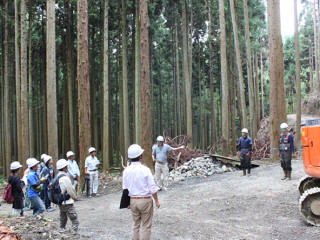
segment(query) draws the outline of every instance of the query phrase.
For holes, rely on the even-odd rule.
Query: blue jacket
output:
[[[31,169],[30,170],[27,176],[28,190],[28,196],[29,198],[37,196],[41,195],[40,194],[40,193],[35,192],[32,188],[31,186],[36,185],[39,183],[39,178],[36,172]]]
[[[240,137],[239,141],[238,142],[238,152],[240,152],[244,154],[251,153],[252,149],[252,140],[248,135],[246,138]]]

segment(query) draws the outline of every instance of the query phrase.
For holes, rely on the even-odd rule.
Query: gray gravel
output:
[[[319,228],[308,225],[302,218],[298,209],[298,186],[299,180],[304,174],[302,161],[293,161],[293,172],[291,181],[281,181],[282,172],[279,164],[260,167],[253,169],[251,177],[242,177],[240,171],[215,174],[206,178],[196,178],[176,183],[165,192],[159,192],[161,208],[154,211],[152,234],[152,239],[174,239],[178,240],[199,239],[304,239],[319,239]],[[113,239],[118,240],[131,238],[131,211],[124,209],[119,211],[119,203],[122,191],[118,192],[99,197],[76,202],[76,208],[78,212],[80,221],[80,233],[93,239]],[[46,217],[58,218],[58,211],[51,213],[46,213]],[[8,205],[0,207],[1,212],[9,211]]]

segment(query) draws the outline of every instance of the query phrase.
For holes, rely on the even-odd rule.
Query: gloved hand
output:
[[[247,157],[251,158],[249,157],[251,157],[251,153],[247,153]]]
[[[295,154],[292,154],[292,157],[295,158],[296,157]]]

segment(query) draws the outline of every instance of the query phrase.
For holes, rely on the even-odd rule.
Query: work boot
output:
[[[285,170],[283,170],[284,174],[284,177],[280,180],[285,180],[287,177],[287,171]]]
[[[251,168],[248,168],[247,173],[248,171],[248,176],[250,176],[251,172]]]
[[[291,180],[291,171],[287,171],[288,175],[287,173],[287,179],[290,180]]]
[[[243,169],[243,176],[246,176],[246,169]]]

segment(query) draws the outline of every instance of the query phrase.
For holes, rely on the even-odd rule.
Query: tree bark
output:
[[[175,48],[176,72],[176,79],[177,97],[177,127],[178,127],[177,131],[177,135],[181,135],[182,131],[181,114],[181,100],[180,81],[180,68],[179,53],[179,49],[178,30],[178,23],[176,23],[175,26],[175,40],[176,46],[175,44]]]
[[[122,0],[122,65],[123,89],[123,116],[124,144],[124,148],[125,156],[127,156],[127,152],[130,142],[130,137],[129,120],[129,116],[128,95],[128,76],[127,67],[128,69],[127,62],[127,12],[126,7],[127,9],[127,4],[126,0]]]
[[[79,157],[80,161],[79,165],[81,178],[80,185],[82,184],[85,176],[84,171],[85,159],[89,153],[87,151],[91,144],[90,114],[90,93],[89,70],[88,47],[88,11],[87,0],[78,0],[78,7],[77,5],[78,12],[77,27],[78,25],[77,37],[78,41],[77,50],[77,69],[78,91],[78,108],[79,130]]]
[[[143,93],[141,96],[141,105],[142,109],[141,114],[141,125],[143,126],[141,130],[141,138],[142,146],[145,150],[143,160],[144,163],[151,169],[153,168],[152,157],[151,159],[152,141],[152,124],[151,107],[150,84],[149,58],[149,43],[148,20],[148,5],[147,0],[140,0],[140,8],[139,12],[140,20],[140,41],[141,71],[140,75],[141,79],[141,92]]]
[[[190,76],[190,67],[188,51],[189,48],[188,43],[188,30],[187,17],[187,13],[186,0],[181,0],[182,2],[182,23],[183,45],[183,70],[185,85],[186,116],[187,126],[187,134],[192,140],[193,138],[193,133],[192,114],[192,84]],[[191,141],[192,142],[188,144],[189,148],[193,148],[193,142]]]
[[[134,86],[135,92],[135,122],[135,143],[140,144],[141,144],[141,103],[140,92],[141,88],[140,83],[140,31],[139,10],[139,5],[140,4],[136,3],[136,7],[135,28],[135,88]]]
[[[15,8],[15,71],[16,91],[16,111],[17,131],[17,138],[18,152],[16,153],[18,157],[17,158],[20,163],[25,166],[27,165],[23,163],[26,161],[22,159],[22,151],[21,130],[21,93],[20,64],[20,59],[19,38],[19,15],[18,8],[19,10],[18,4],[18,0],[14,0]]]
[[[309,86],[310,84],[310,93],[313,93],[314,91],[314,79],[313,81],[314,74],[313,63],[314,65],[313,60],[313,55],[312,46],[310,43],[309,52],[309,66],[310,78],[309,82],[310,80]]]
[[[301,137],[300,133],[301,115],[301,90],[300,69],[300,55],[299,50],[300,52],[299,41],[298,20],[297,4],[297,0],[294,0],[294,19],[295,31],[294,35],[295,41],[295,52],[296,72],[296,105],[296,133],[298,133],[294,136],[296,137],[295,146],[296,151],[299,151],[301,146]]]
[[[220,32],[220,50],[221,72],[221,86],[222,90],[221,94],[222,108],[222,137],[226,139],[225,144],[223,144],[223,155],[226,156],[228,155],[228,151],[229,131],[230,130],[229,123],[229,100],[230,102],[229,93],[229,82],[227,72],[228,67],[227,64],[226,38],[226,30],[225,17],[224,0],[219,0],[219,10]]]
[[[256,136],[257,132],[257,115],[254,97],[254,84],[252,73],[252,60],[250,39],[249,20],[248,11],[247,0],[243,0],[244,10],[245,30],[246,45],[247,63],[247,71],[248,83],[249,99],[250,119],[250,128],[251,132],[250,135],[253,140]]]
[[[261,116],[263,120],[265,114],[264,113],[264,107],[265,109],[264,104],[264,68],[263,59],[262,48],[261,50],[260,59],[261,65],[260,63],[261,67],[260,65],[261,71],[261,107],[262,111]]]
[[[317,88],[317,92],[320,92],[320,84],[319,67],[319,61],[318,46],[319,48],[318,41],[318,27],[316,11],[316,0],[314,0],[314,10],[313,8],[314,16],[314,36],[315,54],[315,64],[316,78]]]
[[[76,142],[75,129],[74,124],[75,126],[73,107],[74,109],[73,102],[73,89],[75,73],[74,70],[74,51],[73,30],[73,18],[72,20],[73,11],[68,0],[65,0],[65,6],[67,14],[66,44],[67,72],[67,77],[68,85],[67,83],[68,93],[68,104],[69,122],[68,124],[70,133],[69,135],[70,139],[70,143],[71,149],[72,151],[76,152]]]
[[[108,33],[109,29],[109,0],[104,0],[104,18],[103,25],[104,23],[103,48],[103,103],[104,101],[103,108],[103,143],[102,147],[103,161],[103,170],[108,172],[110,167],[109,163],[112,157],[109,150],[109,142],[112,141],[112,137],[110,133],[110,123],[111,117],[109,113],[110,104],[110,100],[109,96],[110,92],[109,87],[109,51],[109,44],[108,46],[109,37]]]
[[[27,63],[27,42],[26,19],[26,0],[21,0],[21,56],[21,123],[21,141],[22,161],[24,166],[26,166],[25,160],[29,157],[29,142],[28,119],[28,94]]]
[[[33,87],[32,68],[32,31],[33,17],[32,0],[29,0],[29,58],[28,62],[29,66],[29,77],[29,96],[31,99],[31,103],[29,103],[29,132],[30,152],[30,156],[35,156],[35,149],[34,120],[33,113],[34,113],[33,109],[32,102],[34,98],[33,93]]]
[[[10,101],[9,72],[9,65],[8,56],[9,52],[8,47],[9,49],[8,42],[8,31],[9,33],[8,24],[8,0],[5,0],[4,5],[5,5],[5,9],[4,36],[4,121],[4,130],[3,134],[5,134],[5,163],[4,167],[5,171],[4,172],[6,177],[10,177],[11,152],[11,140],[10,107]]]
[[[285,100],[284,83],[284,77],[283,54],[283,48],[281,35],[280,28],[280,4],[279,0],[267,0],[268,26],[269,52],[270,68],[269,72],[270,76],[270,123],[271,127],[270,136],[271,143],[270,144],[271,158],[277,158],[278,148],[279,144],[280,126],[281,122],[286,122],[286,104]]]
[[[47,47],[46,51],[47,51],[46,55],[47,59],[47,121],[48,143],[48,154],[53,157],[54,167],[58,157],[58,140],[57,117],[57,111],[56,88],[56,64],[55,43],[56,39],[55,38],[55,0],[47,0]]]
[[[230,4],[232,23],[233,27],[234,39],[236,55],[238,72],[240,85],[240,96],[242,115],[242,121],[243,127],[247,128],[247,115],[246,106],[245,93],[242,69],[242,64],[240,46],[239,48],[238,30],[237,26],[235,10],[234,5],[234,0],[230,0]]]
[[[260,100],[259,95],[259,74],[258,59],[258,55],[259,54],[255,53],[255,57],[254,61],[255,65],[255,86],[254,91],[255,97],[256,109],[256,120],[257,132],[260,128],[261,114]]]

